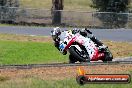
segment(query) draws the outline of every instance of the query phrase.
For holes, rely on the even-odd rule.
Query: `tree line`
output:
[[[131,1],[132,0],[92,0],[92,4],[90,5],[91,7],[96,9],[99,12],[111,12],[114,14],[95,14],[94,17],[96,17],[102,21],[103,24],[104,22],[104,26],[111,26],[124,27],[127,22],[128,16],[127,14],[121,15],[117,14],[120,13],[124,13],[129,12],[129,7],[128,7]],[[64,8],[64,0],[52,0],[51,15],[52,13],[52,24],[61,24],[61,11],[58,10],[63,10]],[[20,0],[0,0],[0,6],[8,6],[19,7],[18,1]],[[13,1],[13,5],[12,3]],[[14,3],[15,1],[15,5]],[[75,1],[74,3],[76,3]]]

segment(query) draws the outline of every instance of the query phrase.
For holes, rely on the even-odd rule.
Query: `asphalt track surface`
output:
[[[43,67],[62,67],[75,66],[89,66],[102,65],[112,65],[125,64],[132,64],[132,61],[113,61],[109,62],[104,62],[106,63],[102,62],[90,62],[76,63],[72,64],[66,63],[58,63],[44,64],[34,64],[20,65],[0,65],[0,69],[11,68],[24,69],[38,68]],[[131,56],[130,58],[132,59]]]
[[[105,40],[118,41],[128,42],[132,42],[132,29],[90,29],[97,38],[101,40]],[[50,31],[54,28],[52,27],[32,27],[16,26],[1,26],[0,29],[0,33],[13,34],[29,35],[34,36],[50,36]],[[63,30],[67,29],[68,28],[63,28]]]

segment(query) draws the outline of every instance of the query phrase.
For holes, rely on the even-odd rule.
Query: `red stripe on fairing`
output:
[[[98,59],[98,54],[99,56],[98,49],[96,48],[93,56],[91,60],[92,61],[97,61]]]
[[[102,60],[103,60],[105,55],[103,54],[105,53],[100,53],[98,56],[99,59]]]
[[[98,49],[96,48],[95,52],[91,60],[91,61],[95,61],[102,60],[104,57],[104,53],[99,53]]]
[[[66,50],[71,46],[74,41],[75,43],[76,37],[73,37],[72,39],[67,45],[64,50]]]

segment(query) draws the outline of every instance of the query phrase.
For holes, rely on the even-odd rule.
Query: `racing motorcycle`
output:
[[[90,39],[90,38],[82,36],[80,33],[77,33],[73,34],[72,31],[67,31],[69,30],[61,32],[60,37],[59,35],[60,40],[59,49],[61,53],[62,51],[62,53],[66,51],[67,53],[67,50],[70,54],[69,57],[69,61],[70,63],[74,63],[78,61],[81,62],[86,62],[95,61],[102,60],[104,62],[108,61],[112,61],[113,57],[113,56],[109,49],[108,48],[108,47],[103,48],[99,48],[101,47]]]

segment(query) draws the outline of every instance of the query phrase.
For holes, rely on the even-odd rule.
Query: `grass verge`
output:
[[[67,61],[67,56],[65,56],[61,55],[53,45],[52,43],[42,43],[30,42],[26,42],[10,41],[0,41],[0,64],[26,64],[41,63],[57,62],[63,62]]]
[[[0,82],[3,82],[9,80],[9,77],[4,76],[0,76]]]
[[[35,36],[31,36],[15,35],[4,34],[0,34],[0,64],[32,64],[43,63],[64,62],[68,62],[68,55],[62,55],[54,46],[50,37]],[[117,42],[107,41],[103,41],[110,49],[114,56],[114,58],[119,57],[123,57],[132,56],[132,43],[124,42]]]
[[[91,8],[90,5],[92,4],[92,0],[64,0],[64,10],[78,10],[91,11],[95,11],[95,9]],[[21,7],[30,8],[38,8],[51,9],[52,4],[52,0],[20,0],[20,5]],[[132,7],[132,1],[129,6],[131,9]]]
[[[78,0],[64,0],[64,10],[82,10],[93,11],[94,9],[90,7],[90,4],[93,2],[90,0],[80,0],[82,1]],[[51,9],[52,5],[52,0],[20,0],[20,5],[21,7],[34,8],[40,8],[47,9]]]
[[[76,82],[75,78],[71,79],[60,80],[54,81],[49,81],[33,78],[25,78],[27,79],[12,80],[4,82],[1,84],[0,85],[1,88],[131,88],[132,84],[132,83],[128,84],[87,84],[83,86],[78,85]]]

